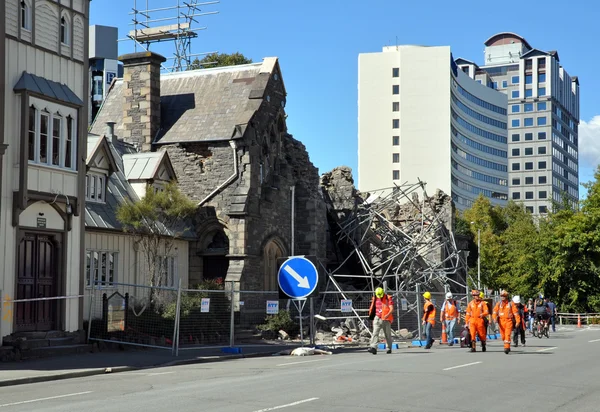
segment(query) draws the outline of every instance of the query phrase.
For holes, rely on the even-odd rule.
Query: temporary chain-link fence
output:
[[[119,283],[111,283],[110,285],[96,284],[92,289],[90,298],[88,302],[88,338],[92,341],[100,341],[173,350],[176,336],[176,324],[178,301],[178,292],[177,288],[157,287]]]
[[[226,282],[220,289],[212,290],[157,287],[128,284],[94,285],[86,302],[89,322],[88,331],[89,340],[173,350],[175,354],[180,350],[251,345],[270,340],[296,342],[299,337],[312,344],[353,344],[366,343],[371,339],[372,322],[369,318],[369,309],[374,295],[370,291],[325,291],[304,301],[281,299],[278,291],[241,291],[237,289],[238,283]],[[392,326],[394,341],[422,340],[424,331],[422,324],[424,301],[422,292],[387,290],[388,294],[393,297],[394,315]],[[432,331],[434,339],[439,340],[442,335],[442,326],[439,321],[441,309],[445,299],[445,293],[431,292],[431,301],[436,309],[436,324]],[[469,295],[453,293],[462,317],[454,331],[454,337],[458,336],[464,326],[464,315]],[[497,299],[489,299],[490,314]]]

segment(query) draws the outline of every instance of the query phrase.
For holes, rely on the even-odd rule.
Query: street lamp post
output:
[[[480,277],[480,261],[481,263],[480,249],[481,245],[480,244],[480,234],[481,230],[479,228],[478,230],[478,290],[481,290]]]
[[[481,290],[481,286],[480,279],[481,275],[480,274],[480,269],[481,255],[480,257],[481,249],[481,230],[482,229],[478,228],[478,237],[477,242],[478,252],[478,256],[477,263],[478,271],[477,278],[478,276],[477,286],[478,290]],[[471,224],[476,224],[472,220]]]

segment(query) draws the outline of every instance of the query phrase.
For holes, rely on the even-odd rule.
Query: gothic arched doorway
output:
[[[224,280],[226,278],[229,265],[229,260],[227,256],[229,252],[229,240],[223,230],[218,230],[209,234],[206,238],[206,242],[202,252],[203,262],[203,280],[220,278]]]
[[[263,249],[263,278],[264,290],[269,291],[278,290],[277,276],[278,266],[278,260],[285,256],[285,250],[281,242],[274,238],[267,242]]]

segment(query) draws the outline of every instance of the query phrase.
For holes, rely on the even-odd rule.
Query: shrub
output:
[[[257,326],[257,329],[262,331],[269,332],[273,332],[276,334],[279,330],[283,330],[291,336],[296,335],[299,331],[299,327],[292,319],[289,312],[290,311],[282,310],[277,313],[279,314],[272,315],[268,315],[265,319],[265,323]]]

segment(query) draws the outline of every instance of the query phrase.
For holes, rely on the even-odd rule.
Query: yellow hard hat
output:
[[[482,300],[485,296],[483,291],[482,291],[479,293],[479,296]]]
[[[375,293],[376,297],[380,298],[383,297],[384,293],[384,292],[383,288],[379,287],[377,289],[376,287]]]
[[[424,293],[423,296],[426,299],[431,299],[431,293],[428,291]]]

